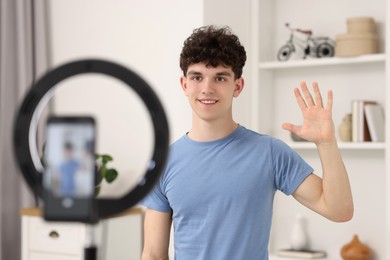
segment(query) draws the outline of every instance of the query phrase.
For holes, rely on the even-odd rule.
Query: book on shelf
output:
[[[367,112],[366,106],[380,106],[376,101],[366,100],[352,100],[352,142],[365,142],[372,141],[372,137],[370,131],[367,119]],[[372,133],[374,131],[373,120],[373,114],[371,113],[373,109],[369,108],[368,114],[369,112],[371,117],[370,119],[370,123]],[[375,122],[378,123],[378,119],[376,117]]]
[[[326,256],[326,252],[321,250],[300,250],[286,249],[282,249],[277,251],[277,256],[282,257],[287,257],[301,259],[318,259],[325,258]]]
[[[384,113],[382,107],[378,104],[368,104],[364,106],[364,112],[366,119],[367,125],[370,135],[371,141],[376,142],[381,142],[385,141],[385,120]]]

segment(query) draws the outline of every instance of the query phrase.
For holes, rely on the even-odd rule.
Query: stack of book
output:
[[[363,100],[352,100],[352,142],[366,142],[370,141],[375,142],[383,142],[385,138],[385,119],[383,110],[380,104],[375,101]]]

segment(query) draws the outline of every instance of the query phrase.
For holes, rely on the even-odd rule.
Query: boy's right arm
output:
[[[168,252],[171,226],[172,222],[172,212],[161,212],[150,209],[146,210],[144,225],[144,247],[142,255],[142,260],[168,260]]]

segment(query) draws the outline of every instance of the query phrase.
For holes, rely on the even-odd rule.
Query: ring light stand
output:
[[[25,97],[18,112],[15,123],[13,141],[16,159],[24,178],[34,193],[43,199],[43,191],[42,178],[43,168],[39,161],[37,154],[36,143],[34,148],[35,135],[37,126],[32,123],[39,117],[39,110],[41,110],[43,101],[48,100],[55,85],[63,80],[76,75],[88,73],[98,73],[114,77],[123,82],[136,92],[147,108],[150,115],[154,130],[154,150],[143,178],[136,186],[121,198],[111,199],[96,199],[97,203],[97,210],[96,214],[98,219],[119,213],[133,206],[148,194],[158,179],[167,159],[169,143],[169,132],[167,119],[162,106],[158,98],[149,85],[139,76],[134,72],[118,64],[102,60],[94,60],[82,60],[69,63],[56,68],[45,75],[32,87]],[[86,248],[85,255],[85,259],[96,259],[96,248]],[[36,155],[32,157],[32,152]]]

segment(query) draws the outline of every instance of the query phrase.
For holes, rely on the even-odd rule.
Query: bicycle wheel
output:
[[[291,54],[295,51],[295,48],[291,45],[288,44],[284,45],[278,50],[277,55],[277,59],[280,61],[286,61],[290,58]]]
[[[323,42],[318,45],[316,49],[316,55],[318,58],[327,57],[333,57],[335,52],[334,50],[334,46],[328,42]]]

